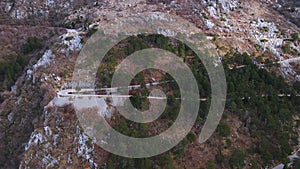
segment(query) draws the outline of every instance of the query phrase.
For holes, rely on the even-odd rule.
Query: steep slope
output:
[[[0,1],[2,11],[0,17],[1,31],[0,42],[1,46],[0,61],[3,53],[20,53],[22,45],[27,37],[34,36],[41,38],[53,31],[60,35],[52,38],[40,52],[42,56],[39,60],[35,59],[24,70],[22,75],[17,81],[13,91],[1,93],[5,99],[0,106],[0,150],[0,168],[15,168],[20,165],[20,168],[55,168],[59,167],[96,168],[102,168],[109,164],[109,158],[113,159],[109,154],[95,145],[81,130],[71,105],[56,105],[53,100],[57,90],[68,85],[77,55],[86,39],[86,35],[92,32],[94,27],[104,22],[110,22],[134,13],[146,11],[160,11],[178,15],[192,22],[204,31],[215,45],[221,56],[236,51],[241,53],[245,52],[249,53],[256,64],[263,63],[268,59],[275,62],[298,57],[300,52],[299,39],[293,39],[292,34],[299,33],[299,23],[297,11],[286,12],[290,4],[282,1],[282,8],[274,8],[277,4],[270,1],[257,0],[251,1],[224,0],[214,1],[203,0],[199,1],[192,0],[182,1],[126,1],[122,2],[108,1],[54,0],[36,1],[25,0],[27,1]],[[225,139],[216,134],[206,143],[202,145],[192,142],[185,150],[185,157],[174,162],[178,168],[185,166],[192,168],[206,166],[209,160],[215,160],[215,155],[221,151],[228,160],[236,148],[250,149],[253,142],[258,141],[252,137],[248,130],[252,124],[249,119],[244,122],[234,113],[230,112],[228,118],[221,122],[231,124],[232,135]],[[278,68],[273,68],[277,73],[282,75],[287,80],[292,82],[300,79],[299,73],[300,69],[299,63],[281,62]],[[254,154],[246,159],[249,168],[258,155]],[[293,23],[289,22],[285,17],[290,17]],[[286,44],[289,44],[287,52],[285,48]],[[267,165],[258,162],[261,167]],[[17,38],[12,38],[17,31]],[[33,58],[39,53],[32,53]],[[230,141],[232,146],[227,148]]]

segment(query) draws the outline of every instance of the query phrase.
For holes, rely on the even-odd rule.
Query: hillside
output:
[[[232,0],[139,0],[117,1],[95,0],[43,0],[39,1],[25,0],[21,1],[5,0],[0,2],[0,120],[0,168],[272,168],[280,164],[286,164],[291,168],[299,167],[298,159],[292,164],[288,158],[299,149],[300,71],[300,20],[300,5],[298,1]],[[99,146],[94,138],[89,138],[81,126],[71,97],[59,97],[56,92],[72,88],[74,93],[86,88],[109,88],[114,69],[127,56],[135,52],[147,48],[160,48],[178,55],[190,68],[196,79],[201,97],[199,99],[200,107],[196,121],[188,135],[176,146],[163,154],[148,158],[134,159],[113,155]],[[148,106],[147,95],[154,89],[160,89],[166,92],[168,98],[166,110],[159,119],[146,125],[141,125],[124,118],[110,99],[101,99],[100,115],[104,118],[118,131],[128,136],[143,137],[156,135],[166,130],[178,115],[180,102],[177,86],[172,83],[153,84],[175,80],[162,71],[150,70],[141,73],[132,80],[132,85],[141,85],[141,87],[130,91],[131,100],[137,109],[146,110]],[[167,30],[161,31],[162,36],[133,36],[114,46],[106,55],[95,76],[96,81],[95,86],[81,81],[75,87],[73,72],[76,67],[77,59],[86,44],[103,28],[108,28],[104,35],[114,32],[121,32],[117,23],[146,12],[154,13],[146,17],[155,20],[162,20]],[[216,64],[222,64],[226,75],[227,89],[226,106],[218,128],[205,143],[199,144],[198,137],[207,117],[211,96],[210,80],[204,65],[191,49],[174,39],[166,37],[188,25],[168,19],[168,15],[178,16],[205,34],[204,44],[199,42],[205,49],[207,44],[218,53]],[[189,30],[183,29],[188,34],[193,34],[191,26]],[[99,91],[98,95],[104,95],[105,91]],[[84,110],[89,113],[95,110]],[[140,28],[135,23],[136,29]],[[128,68],[134,68],[133,64]]]

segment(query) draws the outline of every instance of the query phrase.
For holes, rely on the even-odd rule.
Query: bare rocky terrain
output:
[[[111,161],[118,159],[96,145],[94,140],[90,138],[82,131],[73,108],[71,104],[63,105],[57,100],[56,92],[64,88],[68,89],[77,56],[92,32],[101,24],[113,22],[123,17],[144,12],[162,12],[179,16],[189,21],[203,31],[222,57],[231,52],[247,53],[257,62],[263,63],[267,60],[277,62],[300,57],[300,40],[292,35],[300,33],[300,5],[298,1],[276,1],[255,0],[251,1],[241,0],[136,0],[113,1],[99,0],[24,0],[20,1],[12,0],[5,0],[0,2],[0,61],[4,63],[8,62],[7,56],[12,55],[16,56],[25,55],[29,60],[10,87],[0,90],[0,168],[109,168]],[[226,109],[226,118],[221,119],[221,124],[230,124],[231,134],[225,138],[216,132],[205,144],[199,144],[196,140],[189,143],[183,151],[183,157],[178,159],[172,155],[173,163],[175,168],[208,168],[209,162],[221,160],[216,157],[228,160],[237,149],[247,150],[252,148],[253,144],[261,141],[250,132],[250,127],[254,131],[251,119],[246,115],[242,118],[236,112]],[[271,69],[285,81],[290,84],[300,80],[300,65],[298,60],[294,62],[283,62],[278,67]],[[270,160],[269,164],[264,163],[259,154],[255,153],[244,158],[245,168],[271,168],[283,162]],[[41,40],[42,47],[24,54],[24,45],[29,37],[36,37]],[[228,162],[214,164],[215,168],[230,168]],[[152,168],[159,168],[157,158],[150,158],[156,165]],[[299,126],[295,120],[294,131],[298,130]],[[193,129],[193,133],[199,133],[196,125]],[[70,103],[68,99],[61,102]],[[293,145],[294,150],[299,148]]]

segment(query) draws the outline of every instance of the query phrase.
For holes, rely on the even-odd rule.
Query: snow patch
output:
[[[15,93],[17,91],[17,87],[18,86],[14,85],[12,86],[11,87],[11,92]]]
[[[91,158],[91,154],[93,151],[93,146],[92,145],[87,145],[88,140],[89,142],[89,137],[83,133],[84,134],[80,134],[79,137],[78,141],[79,145],[78,149],[77,150],[77,155],[82,157],[88,160],[89,159]],[[92,146],[92,147],[90,147],[88,146]]]
[[[55,134],[53,137],[53,145],[57,147],[58,146],[58,142],[59,134]]]
[[[171,30],[165,29],[158,29],[157,32],[159,34],[161,34],[165,36],[175,36],[176,34],[177,33]]]
[[[27,17],[27,13],[24,11],[20,10],[16,10],[12,12],[11,12],[10,16],[13,18],[19,19],[23,19]]]
[[[48,135],[48,137],[52,135],[52,131],[50,127],[49,126],[45,126],[47,127],[44,127],[44,130],[47,137]]]
[[[15,3],[7,3],[5,7],[5,11],[6,13],[10,12],[14,4]]]
[[[204,19],[205,24],[209,30],[210,29],[213,28],[215,25],[213,22],[207,19]]]
[[[95,144],[94,140],[90,140],[88,136],[83,133],[80,133],[78,138],[78,142],[79,146],[77,150],[77,156],[79,157],[83,157],[85,159],[89,161],[91,169],[92,168],[97,168],[98,166],[92,159],[91,155],[94,153],[94,144]],[[77,128],[79,129],[78,125]]]
[[[55,5],[55,1],[53,0],[46,0],[45,3],[46,7],[47,6],[53,7]]]
[[[54,167],[57,163],[58,165],[58,160],[50,155],[49,153],[48,155],[44,156],[44,158],[42,160],[43,165],[47,167],[46,168],[50,167]]]
[[[28,81],[29,80],[32,78],[33,72],[31,69],[28,69],[26,73],[26,77]]]
[[[47,139],[40,133],[33,132],[30,137],[29,141],[25,147],[25,151],[27,151],[30,147],[35,146],[39,144],[44,143]]]
[[[210,16],[214,17],[215,18],[219,18],[219,15],[218,17],[219,13],[216,9],[217,8],[215,8],[212,6],[208,6],[207,9],[208,13],[209,11]]]
[[[240,5],[239,1],[237,0],[218,0],[218,1],[221,5],[222,9],[227,13],[239,7]]]
[[[280,54],[279,50],[277,49],[282,46],[283,39],[278,37],[277,34],[278,30],[275,24],[273,23],[266,22],[261,19],[258,19],[258,21],[251,24],[250,27],[251,28],[250,31],[251,36],[256,39],[257,44],[261,45],[264,49],[265,50],[268,48],[279,60],[283,60],[283,58]]]
[[[47,50],[42,57],[43,58],[40,58],[38,62],[34,65],[33,66],[34,70],[35,70],[40,67],[45,66],[51,65],[49,64],[53,61],[54,61],[55,56],[52,51],[53,50]]]
[[[70,164],[72,164],[73,160],[72,162],[71,155],[69,153],[67,163]]]
[[[81,49],[83,46],[81,42],[81,38],[78,31],[74,29],[67,29],[67,33],[61,36],[62,40],[62,44],[67,47],[66,49],[62,49],[62,52],[65,53],[70,51],[81,50]]]
[[[280,69],[284,77],[296,76],[297,74],[294,70],[292,66],[290,65],[289,60],[285,61],[283,60],[285,59],[281,53],[281,49],[284,37],[279,37],[278,33],[280,32],[274,23],[267,22],[262,19],[258,18],[257,22],[253,22],[250,26],[250,31],[251,37],[255,38],[256,39],[256,43],[262,46],[264,51],[265,50],[270,50],[270,52],[274,54],[275,58],[280,61],[281,65]],[[291,45],[292,48],[299,49],[295,46]]]
[[[14,117],[14,113],[10,113],[7,117],[7,119],[10,121],[8,122],[12,122]]]
[[[168,21],[168,22],[174,20],[169,18],[171,17],[165,16],[165,14],[159,13],[150,13],[149,16],[150,17],[146,19],[150,20],[148,19],[153,20],[155,20]]]

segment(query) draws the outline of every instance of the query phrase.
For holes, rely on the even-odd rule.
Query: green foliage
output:
[[[239,53],[233,53],[231,57],[229,56],[232,54],[228,54],[227,57],[226,55],[223,61],[224,64],[232,64],[236,63],[234,64],[245,65],[253,65],[253,64],[248,54],[246,53],[241,54]]]
[[[300,159],[294,159],[292,166],[296,169],[300,168]]]
[[[174,120],[176,119],[179,112],[180,104],[179,100],[175,99],[176,98],[175,95],[171,94],[169,94],[168,97],[167,104],[168,106],[166,110],[162,115],[161,118],[164,119],[169,119]]]
[[[10,60],[4,63],[5,62],[0,62],[0,89],[3,88],[1,89],[7,90],[14,82],[26,65],[28,64],[29,60],[27,56],[20,55],[20,56],[11,55],[9,56]]]
[[[206,168],[209,169],[215,169],[216,168],[215,165],[214,161],[210,160],[207,162]]]
[[[182,159],[184,157],[184,153],[185,147],[189,142],[186,138],[184,139],[177,145],[172,149],[172,152],[175,156],[176,160],[178,159]]]
[[[23,46],[23,53],[26,54],[30,53],[38,49],[41,49],[43,46],[41,40],[36,37],[31,37],[27,38],[27,39],[24,45]]]
[[[264,25],[263,29],[266,33],[267,32],[269,31],[269,27],[265,26]]]
[[[158,163],[159,160],[154,160],[156,159],[154,158],[136,158],[138,159],[131,158],[127,158],[111,154],[109,159],[107,163],[105,168],[116,169],[114,168],[127,169],[140,169],[138,168],[147,169],[153,169],[154,167],[155,161]],[[173,163],[172,159],[171,160]]]
[[[300,81],[296,81],[293,85],[293,87],[297,93],[300,93]]]
[[[219,164],[223,164],[224,162],[224,155],[223,155],[221,150],[219,149],[216,156],[215,157],[217,163]]]
[[[257,44],[255,44],[255,46],[256,50],[260,50],[262,48],[261,45]]]
[[[299,34],[297,33],[293,33],[291,36],[293,41],[297,41],[299,38]]]
[[[266,59],[264,65],[265,63],[265,66],[269,67],[273,65],[274,64],[270,59]]]
[[[224,21],[225,23],[226,19],[222,17],[221,20],[222,21]]]
[[[232,143],[230,139],[226,139],[226,147],[231,147]]]
[[[166,154],[167,155],[160,155],[158,158],[158,162],[159,166],[171,169],[172,168],[174,168],[173,161],[172,157],[170,155]]]
[[[267,40],[269,39],[261,39],[260,41],[264,43],[269,41]]]
[[[81,87],[80,86],[76,86],[75,89],[78,93],[81,89]]]
[[[153,168],[153,164],[152,160],[148,159],[149,158],[146,158],[142,159],[135,159],[135,166],[136,168],[151,169]]]
[[[244,164],[245,156],[246,158],[246,153],[242,150],[236,149],[231,156],[229,160],[230,167],[233,168],[243,168]]]
[[[182,42],[179,42],[178,45],[178,54],[180,57],[184,57],[185,55],[185,49],[186,51],[185,46]]]
[[[283,53],[289,54],[290,52],[291,54],[291,49],[289,41],[287,44],[286,42],[286,44],[282,46],[282,49]]]
[[[65,39],[66,41],[70,41],[74,38],[71,36],[67,37]]]
[[[224,60],[225,63],[247,63],[245,68],[229,70],[225,68],[228,88],[228,97],[226,105],[232,109],[243,121],[245,117],[251,118],[251,125],[249,128],[251,135],[259,140],[255,145],[254,153],[260,154],[262,159],[265,164],[269,164],[273,160],[280,160],[288,156],[289,152],[291,152],[291,147],[289,141],[291,139],[292,125],[290,122],[294,113],[299,113],[299,102],[297,97],[289,98],[281,97],[280,99],[277,94],[284,93],[293,93],[293,89],[287,84],[286,84],[281,76],[278,77],[275,73],[271,73],[263,69],[259,69],[251,63],[249,63],[245,57],[250,57],[248,56],[243,57],[239,56],[237,59],[236,55],[242,55],[240,54],[232,54],[233,56]],[[266,61],[266,63],[272,65],[272,61]],[[248,112],[246,117],[245,114],[246,110]],[[267,97],[262,97],[263,94]],[[246,62],[243,61],[245,58]]]
[[[116,130],[124,134],[125,135],[130,135],[131,131],[127,125],[127,123],[126,122],[122,122],[114,128],[116,129]]]
[[[144,40],[142,35],[142,37],[138,36],[139,37],[135,36],[132,36],[127,39],[128,42],[127,43],[126,50],[127,48],[126,53],[127,57],[128,56],[133,53],[140,50],[144,49],[149,48],[149,46]]]
[[[208,15],[207,17],[206,13],[203,12],[202,14],[203,18],[208,19]]]
[[[52,31],[50,31],[48,36],[51,38],[51,37],[55,36],[56,33]]]
[[[187,138],[189,141],[190,142],[194,142],[196,139],[196,135],[194,133],[190,132],[187,136]]]
[[[299,113],[299,98],[294,97],[295,91],[299,91],[300,86],[297,82],[292,88],[286,83],[282,77],[273,72],[269,72],[265,69],[260,69],[252,63],[250,56],[246,53],[236,53],[232,50],[224,56],[223,63],[227,81],[228,93],[226,103],[226,109],[239,116],[242,122],[250,121],[249,128],[250,135],[256,140],[251,150],[251,154],[259,154],[264,164],[270,164],[272,160],[279,161],[287,156],[291,152],[291,148],[289,140],[291,140],[292,126],[290,122],[294,114]],[[210,106],[210,94],[211,96],[210,81],[205,68],[202,63],[194,54],[189,48],[180,42],[176,43],[160,35],[151,35],[149,36],[141,36],[133,37],[122,42],[121,48],[110,52],[104,60],[106,64],[101,69],[101,74],[97,75],[102,82],[107,83],[111,77],[111,73],[118,60],[122,60],[127,55],[144,48],[151,47],[155,47],[165,49],[175,53],[180,57],[187,58],[186,62],[190,67],[197,81],[201,97],[209,99],[201,103],[198,121],[199,123],[204,121]],[[162,120],[176,118],[180,103],[180,101],[174,98],[181,96],[177,91],[176,83],[172,83],[165,86],[172,92],[168,93],[168,97],[166,110],[161,117]],[[240,168],[244,165],[243,161],[245,157],[246,152],[237,149],[231,156],[229,161],[231,168]],[[171,150],[171,152],[177,160],[183,157],[186,144],[193,141],[195,137],[189,134],[185,140]],[[228,124],[221,124],[217,130],[222,137],[229,137],[231,128]],[[140,93],[136,93],[131,99],[134,106],[138,108],[143,107],[142,101],[144,96]],[[131,127],[129,130],[127,122],[116,126],[123,133],[131,135]],[[219,150],[216,159],[218,164],[226,164],[221,150]],[[245,67],[237,69],[229,69],[227,65],[245,65]],[[135,78],[137,83],[143,84],[145,80],[143,76]],[[291,93],[293,97],[277,97],[282,93]],[[265,60],[267,65],[274,66],[271,60]],[[173,80],[167,74],[162,80]],[[159,160],[154,160],[152,164],[155,166],[155,163],[164,164]],[[231,141],[226,138],[227,147],[230,147]],[[147,90],[142,92],[147,95]],[[109,65],[112,61],[114,64]]]
[[[217,128],[218,133],[223,137],[227,137],[230,136],[231,130],[230,126],[227,124],[219,124],[219,126]]]
[[[92,145],[92,140],[90,139],[85,142],[88,147],[91,148],[92,148],[93,144]]]
[[[130,98],[131,102],[134,107],[138,109],[141,109],[142,104],[141,99],[142,101],[142,97],[137,93],[136,93],[131,97]]]
[[[93,27],[91,28],[90,28],[86,34],[86,37],[90,37],[95,33],[96,33],[98,29]]]

